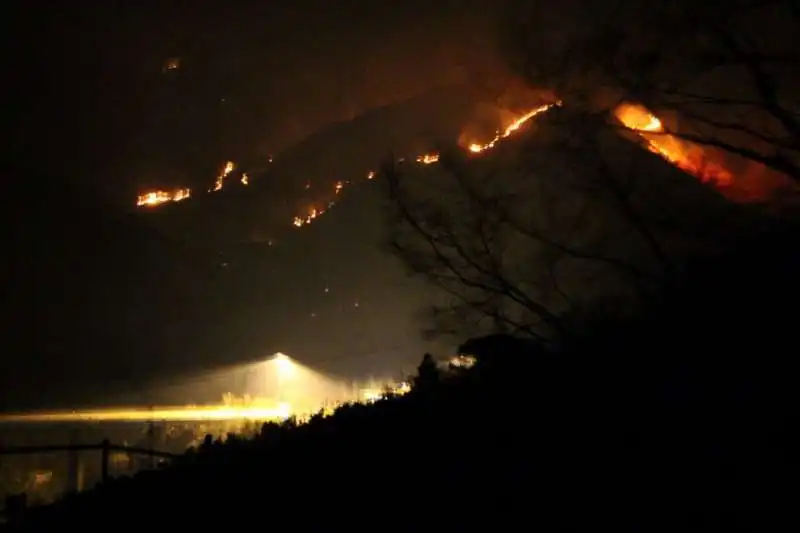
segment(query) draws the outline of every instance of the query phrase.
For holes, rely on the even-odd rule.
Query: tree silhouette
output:
[[[580,2],[581,10],[560,10],[558,23],[537,15],[543,7],[537,3],[514,3],[509,16],[507,49],[519,73],[532,85],[552,88],[563,100],[608,112],[623,101],[641,102],[665,117],[663,134],[700,144],[713,156],[722,156],[741,176],[763,181],[784,176],[800,182],[800,105],[797,81],[800,56],[800,11],[793,0],[759,2],[740,0],[725,3],[671,2],[646,7],[632,0],[617,0],[610,2]]]
[[[512,368],[525,358],[546,356],[542,346],[537,342],[501,334],[493,334],[482,337],[469,339],[459,346],[459,353],[474,357],[479,369],[498,367]]]
[[[417,374],[413,379],[413,389],[417,391],[429,391],[439,383],[441,376],[439,369],[432,355],[427,352],[423,357],[423,358],[417,369]]]
[[[438,164],[422,169],[389,164],[383,168],[388,188],[391,248],[412,272],[423,277],[440,290],[431,311],[431,333],[458,335],[503,332],[549,341],[570,335],[571,323],[590,312],[631,314],[640,304],[659,292],[688,252],[725,239],[740,212],[709,187],[609,129],[606,118],[564,107],[553,109],[529,127],[534,130],[506,140],[489,153],[476,157],[459,150],[443,150]]]
[[[534,88],[551,90],[562,104],[532,119],[519,133],[478,156],[455,148],[442,147],[439,164],[421,168],[386,164],[392,249],[412,272],[423,277],[440,290],[430,311],[430,334],[510,333],[550,341],[564,337],[600,316],[631,316],[641,304],[662,293],[687,256],[719,247],[747,229],[762,215],[752,207],[786,207],[770,200],[791,198],[800,174],[798,91],[792,89],[798,46],[790,46],[798,31],[768,39],[756,33],[766,20],[781,19],[780,30],[795,28],[799,19],[788,2],[735,2],[721,10],[672,3],[646,8],[630,0],[608,3],[577,2],[581,8],[559,10],[559,21],[536,15],[545,5],[526,2],[515,7],[508,44],[517,72]],[[632,125],[629,114],[654,120],[654,124]],[[747,199],[748,208],[733,205]]]

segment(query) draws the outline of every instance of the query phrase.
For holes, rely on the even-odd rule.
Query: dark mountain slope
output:
[[[353,184],[340,195],[335,206],[310,225],[295,229],[287,218],[284,232],[272,246],[241,237],[259,213],[272,216],[265,206],[258,212],[258,198],[269,187],[261,185],[206,198],[225,208],[227,218],[216,218],[208,203],[192,201],[146,215],[120,216],[65,185],[19,180],[7,191],[4,230],[8,251],[3,269],[7,289],[4,295],[3,384],[4,400],[46,399],[48,390],[61,399],[65,380],[99,403],[104,390],[134,388],[155,375],[179,381],[184,374],[261,358],[280,350],[311,366],[339,374],[395,374],[415,363],[428,345],[420,340],[418,314],[434,292],[406,276],[393,257],[382,251],[385,225],[384,201],[379,180]],[[561,112],[545,115],[483,157],[466,159],[464,164],[528,195],[527,214],[552,214],[554,207],[589,197],[599,204],[581,228],[582,243],[604,240],[610,252],[629,255],[644,266],[653,266],[650,252],[596,181],[598,153],[618,172],[636,166],[635,200],[653,222],[660,223],[678,251],[716,234],[731,222],[745,220],[738,209],[710,188],[615,134],[597,134],[598,146],[577,146],[565,151],[561,143],[575,125]],[[299,149],[271,174],[258,176],[267,183],[297,182],[302,174],[290,177],[291,162],[328,171],[331,181],[347,172],[313,152],[327,145],[323,140],[310,142],[304,150]],[[181,209],[192,210],[197,218],[181,220],[195,242],[202,241],[206,231],[231,222],[235,228],[215,234],[199,254],[168,230]],[[444,185],[442,166],[407,164],[410,173],[420,173],[419,183]],[[344,124],[324,134],[344,146],[359,136],[355,123]],[[359,149],[350,164],[362,166],[379,160],[381,154]],[[582,278],[581,265],[575,263],[563,275]],[[577,284],[575,290],[585,299],[594,293]],[[546,218],[550,230],[561,231],[556,219]],[[521,163],[530,171],[520,175]]]
[[[754,208],[730,203],[712,185],[703,183],[621,135],[598,119],[573,114],[569,109],[555,109],[537,118],[492,150],[477,157],[458,151],[439,165],[400,167],[401,183],[423,207],[430,202],[444,210],[433,221],[435,235],[450,231],[450,220],[462,250],[482,250],[476,236],[479,215],[486,211],[467,194],[461,184],[465,179],[488,206],[500,204],[504,213],[511,216],[514,223],[501,225],[502,256],[495,255],[505,277],[552,311],[591,310],[601,298],[614,312],[632,309],[624,304],[641,295],[640,284],[655,289],[670,271],[679,270],[687,256],[723,246],[740,236],[766,227],[770,220]],[[460,272],[476,283],[483,283],[486,273],[464,262],[456,248],[448,248],[457,265],[465,264]],[[509,302],[504,311],[521,323],[537,322],[529,307]],[[487,271],[492,269],[480,252],[466,253]],[[468,298],[479,298],[455,282],[452,287]],[[445,172],[449,166],[461,175],[462,181]],[[448,227],[440,231],[436,221],[445,221]]]
[[[141,212],[166,233],[177,235],[200,246],[220,246],[245,241],[265,242],[282,239],[287,232],[294,229],[291,224],[294,216],[306,213],[311,206],[322,207],[334,198],[334,187],[337,181],[363,181],[370,169],[376,169],[382,159],[391,152],[410,156],[426,152],[436,142],[456,139],[478,103],[477,96],[469,86],[460,84],[440,87],[402,103],[373,110],[350,121],[331,124],[275,158],[273,163],[261,171],[249,169],[250,185],[242,188],[233,177],[224,190],[211,195],[199,190],[192,200]]]

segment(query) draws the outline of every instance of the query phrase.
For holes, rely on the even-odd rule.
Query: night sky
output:
[[[42,170],[41,151],[58,157],[57,171],[67,162],[93,184],[100,182],[111,199],[122,202],[142,187],[206,183],[227,159],[254,166],[333,121],[350,119],[376,107],[407,99],[438,84],[464,79],[470,73],[492,68],[491,9],[480,6],[486,2],[351,2],[346,5],[310,0],[289,3],[256,1],[210,2],[109,2],[97,0],[68,7],[58,2],[24,2],[9,19],[15,44],[13,57],[17,73],[11,85],[17,164]],[[167,59],[180,58],[180,69],[163,73]]]

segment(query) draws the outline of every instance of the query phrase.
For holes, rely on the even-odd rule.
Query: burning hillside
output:
[[[707,151],[697,144],[682,140],[666,131],[661,120],[641,105],[624,103],[617,107],[614,112],[617,119],[626,127],[636,132],[644,141],[649,150],[659,155],[679,168],[705,182],[709,182],[721,187],[732,186],[733,174],[719,162],[710,158]]]
[[[711,152],[698,144],[683,140],[666,129],[661,120],[643,106],[631,103],[622,103],[612,112],[617,120],[628,130],[635,133],[647,149],[658,155],[685,172],[696,177],[702,182],[712,184],[725,192],[737,184],[733,173],[727,168],[719,155]],[[468,124],[464,129],[457,143],[470,154],[478,155],[492,149],[505,139],[515,134],[528,123],[536,117],[562,102],[551,104],[542,104],[520,113],[505,112],[505,122],[490,138],[481,140],[472,132],[476,129]],[[375,170],[366,169],[361,177],[356,176],[348,180],[338,180],[327,190],[318,186],[313,188],[313,200],[286,222],[298,228],[308,225],[337,204],[338,198],[347,188],[356,183],[372,180],[376,175]],[[179,189],[173,192],[163,191],[149,191],[138,196],[137,205],[142,208],[152,208],[166,203],[183,201],[192,197],[191,189]],[[227,161],[207,193],[215,193],[225,189],[236,167],[233,162]],[[419,164],[429,165],[439,162],[439,153],[431,152],[417,155],[412,160]],[[240,173],[237,185],[247,186],[251,181],[247,173]],[[309,181],[304,187],[305,192],[312,191],[312,185]]]
[[[223,161],[206,186],[179,194],[172,190],[143,203],[139,211],[148,215],[147,225],[173,232],[175,222],[204,241],[271,243],[273,235],[282,246],[253,246],[240,250],[220,244],[209,256],[209,280],[203,277],[185,312],[166,305],[173,293],[172,277],[132,275],[131,299],[137,299],[138,308],[158,307],[167,318],[149,323],[143,317],[133,329],[139,338],[140,346],[124,338],[118,344],[130,347],[130,353],[145,352],[157,343],[161,361],[178,360],[188,349],[197,365],[213,362],[216,355],[235,350],[238,358],[248,350],[285,349],[305,356],[334,349],[365,356],[388,344],[402,346],[410,328],[409,316],[427,303],[428,288],[395,290],[401,274],[391,269],[395,258],[380,258],[375,239],[370,240],[352,227],[376,232],[381,213],[377,187],[352,187],[375,179],[382,146],[388,146],[388,136],[367,144],[374,131],[391,123],[384,114],[365,127],[362,122],[340,124],[292,152],[275,159],[268,174],[238,167],[236,161]],[[498,113],[494,131],[488,126],[481,131],[471,127],[467,113],[455,113],[449,139],[457,139],[465,157],[477,162],[503,159],[505,147],[513,147],[525,132],[533,133],[524,141],[538,137],[529,127],[539,120],[542,128],[549,117],[556,118],[555,111],[537,105],[515,112]],[[693,157],[706,152],[669,134],[669,118],[656,118],[644,108],[631,104],[616,111],[622,133],[637,137],[649,150],[681,170],[730,190],[737,181],[737,174],[723,165],[716,176],[732,176],[732,180],[710,179]],[[406,143],[402,152],[408,165],[427,169],[435,177],[440,154],[425,151],[425,143]],[[90,321],[112,330],[95,316],[104,315],[125,327],[118,314],[104,311],[124,298],[112,293]],[[155,256],[125,244],[123,252],[140,257],[146,271]],[[100,270],[99,251],[74,254]],[[620,143],[660,164],[656,157],[619,138]],[[325,214],[330,222],[299,232]],[[270,233],[271,227],[283,227],[292,240]],[[98,346],[71,342],[79,350],[102,350]],[[263,228],[263,240],[252,239],[252,227]],[[178,316],[189,325],[180,328],[169,325]],[[55,284],[41,294],[64,294]],[[114,265],[107,272],[126,273],[131,269]],[[76,289],[75,302],[84,300],[86,291]],[[669,178],[679,182],[682,174],[673,168]],[[84,343],[91,333],[80,332],[74,335]],[[230,338],[238,339],[236,349],[226,347]],[[109,333],[98,342],[116,343]],[[406,140],[424,128],[409,129]],[[123,286],[124,282],[112,278],[108,285]],[[142,284],[141,277],[153,278],[152,284]],[[64,314],[73,312],[65,298]],[[234,231],[220,229],[225,225],[237,225]],[[119,243],[118,232],[108,237]],[[27,323],[38,324],[43,319],[34,318]],[[48,332],[42,339],[57,338]],[[219,230],[220,239],[209,236]],[[202,338],[194,329],[201,325]],[[306,178],[297,184],[296,175]]]
[[[191,197],[191,189],[187,188],[181,188],[171,192],[162,190],[151,191],[141,194],[137,198],[137,207],[154,207],[169,202],[177,202],[185,200]]]

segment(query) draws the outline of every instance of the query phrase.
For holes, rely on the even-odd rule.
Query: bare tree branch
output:
[[[541,339],[562,337],[570,334],[560,315],[568,308],[573,312],[584,305],[569,294],[555,270],[566,260],[605,266],[609,272],[627,279],[637,292],[660,285],[663,275],[637,267],[634,263],[598,250],[593,252],[570,241],[585,220],[590,207],[579,202],[579,208],[567,216],[556,217],[557,231],[548,233],[519,218],[509,202],[547,210],[554,206],[539,198],[521,197],[503,184],[511,184],[515,179],[508,176],[493,176],[479,183],[470,177],[470,169],[461,164],[465,160],[443,154],[438,167],[455,187],[444,196],[431,200],[412,192],[407,182],[426,178],[413,175],[402,175],[394,165],[386,165],[382,175],[386,178],[395,228],[392,249],[412,271],[422,276],[475,312],[493,320],[495,331],[504,327]],[[638,221],[623,189],[611,189],[607,182],[598,180],[614,200],[612,208]],[[585,267],[582,274],[573,267],[573,284],[576,274],[586,285],[595,283],[598,275]],[[669,264],[653,236],[650,242],[658,262]],[[575,156],[565,147],[560,155],[568,159]],[[431,180],[441,184],[445,177],[438,176]],[[641,237],[648,236],[642,220]],[[538,282],[527,275],[539,272]],[[594,160],[583,155],[583,160],[595,165]],[[509,247],[509,237],[515,243]],[[575,202],[574,197],[563,201]]]
[[[786,75],[800,64],[794,35],[759,35],[751,21],[779,13],[800,32],[798,8],[790,2],[731,1],[724,12],[697,3],[687,7],[668,3],[643,5],[635,0],[619,0],[585,7],[575,19],[554,22],[529,12],[517,13],[513,55],[520,74],[536,89],[551,90],[573,112],[570,125],[552,125],[561,132],[541,146],[523,150],[526,156],[503,167],[442,152],[435,175],[417,176],[415,170],[401,173],[394,164],[384,167],[393,224],[392,249],[410,269],[449,296],[451,316],[475,326],[491,321],[493,329],[508,328],[543,340],[570,334],[567,315],[603,301],[623,302],[634,293],[641,298],[665,288],[678,272],[683,250],[715,235],[716,227],[700,231],[703,221],[682,222],[684,184],[694,180],[663,161],[706,180],[715,167],[716,156],[751,162],[800,184],[800,88]],[[673,116],[655,131],[634,129],[611,119],[621,103],[637,102],[661,116]],[[650,168],[628,152],[605,153],[620,137],[636,138],[663,159],[650,155]],[[676,139],[676,146],[690,146],[683,164],[652,147],[658,139]],[[688,193],[702,196],[711,189],[698,184]],[[651,202],[653,197],[671,206],[661,210]],[[674,181],[680,190],[670,193],[664,183]],[[660,198],[651,190],[657,184],[668,197]],[[498,157],[510,162],[515,157],[511,151]]]

